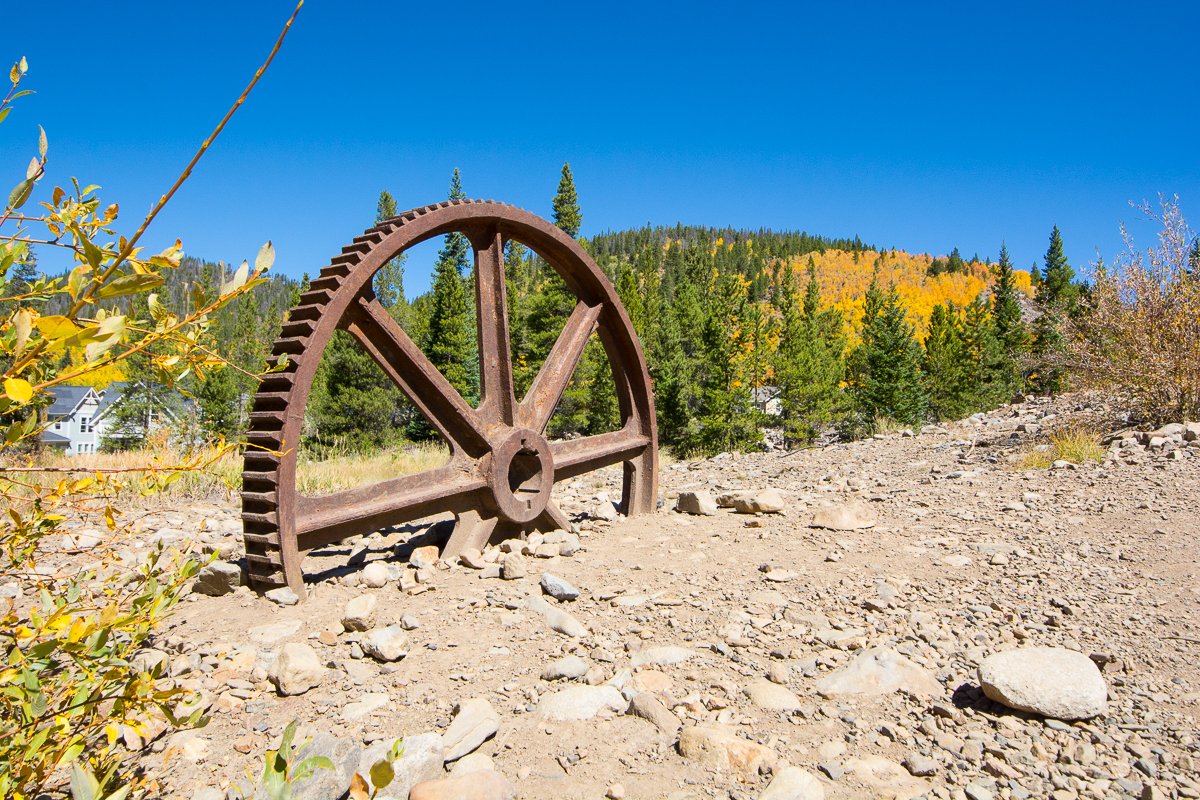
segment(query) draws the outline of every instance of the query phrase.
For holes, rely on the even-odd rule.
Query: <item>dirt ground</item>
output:
[[[608,521],[593,513],[620,493],[616,469],[583,477],[555,490],[556,500],[578,521],[581,549],[570,557],[525,557],[527,577],[509,581],[460,565],[427,568],[421,583],[391,581],[380,589],[357,585],[364,561],[385,560],[403,574],[412,548],[433,539],[423,524],[327,548],[304,562],[312,581],[307,602],[285,608],[242,589],[221,597],[189,596],[159,642],[178,681],[204,692],[211,721],[204,729],[171,734],[148,744],[140,757],[151,772],[162,771],[163,797],[235,797],[290,719],[301,720],[305,736],[327,733],[351,748],[447,730],[458,702],[484,697],[499,715],[498,732],[478,747],[523,798],[757,798],[785,764],[816,775],[827,797],[1055,798],[1200,797],[1200,550],[1200,447],[1180,444],[1179,455],[1116,445],[1104,463],[1026,471],[1016,462],[1054,426],[1099,412],[1079,398],[1014,405],[962,423],[790,453],[774,452],[669,464],[661,473],[662,510],[652,516]],[[1007,709],[982,697],[976,667],[989,653],[1037,644],[1077,650],[1101,664],[1110,695],[1106,714],[1070,724]],[[761,767],[738,770],[680,754],[676,735],[621,707],[571,722],[549,718],[542,702],[572,682],[542,679],[546,666],[568,654],[582,657],[588,672],[573,683],[652,693],[686,727],[710,724],[767,749]],[[889,648],[935,681],[936,690],[853,694],[819,693],[816,684],[872,648]],[[202,538],[237,558],[238,510],[231,500],[147,515],[145,535],[191,538],[204,518]],[[782,514],[692,516],[672,510],[680,491],[778,488],[787,500]],[[376,626],[400,623],[408,630],[407,657],[389,664],[362,655],[362,633],[347,633],[340,622],[347,602],[365,593],[377,596]],[[267,676],[275,653],[286,642],[306,642],[330,670],[318,686],[296,696],[279,696]],[[547,571],[580,589],[578,600],[547,602],[587,628],[581,637],[558,634],[529,602]],[[858,531],[810,528],[815,508],[857,503],[876,524]],[[765,708],[747,692],[766,681],[791,693],[784,710]]]

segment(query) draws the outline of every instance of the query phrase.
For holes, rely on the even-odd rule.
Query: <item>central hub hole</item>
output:
[[[523,495],[535,495],[540,492],[542,485],[542,473],[541,462],[535,450],[524,448],[515,454],[510,463],[508,474],[509,490],[521,500]]]

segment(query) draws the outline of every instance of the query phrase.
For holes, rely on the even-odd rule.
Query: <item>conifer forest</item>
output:
[[[889,426],[910,427],[989,410],[1025,392],[1054,392],[1062,381],[1053,355],[1064,346],[1053,322],[1077,308],[1081,287],[1065,258],[1057,228],[1051,233],[1043,266],[1017,271],[1001,242],[997,258],[913,254],[863,242],[796,231],[740,230],[679,225],[606,232],[581,242],[613,282],[641,340],[655,387],[660,443],[681,456],[810,444],[820,437],[859,437]],[[276,275],[222,310],[211,327],[212,348],[232,364],[196,382],[166,388],[154,375],[149,359],[133,359],[120,374],[89,376],[94,383],[123,379],[140,388],[120,409],[130,420],[114,447],[137,446],[142,404],[169,405],[201,437],[237,438],[245,429],[248,403],[273,341],[307,282]],[[432,439],[436,433],[363,349],[341,332],[322,358],[301,446],[311,455],[360,453]],[[374,289],[378,299],[469,403],[479,399],[471,251],[464,235],[448,234],[437,253],[430,290],[414,297],[405,293],[403,253],[376,274]],[[510,241],[505,256],[512,359],[518,396],[528,388],[576,302],[558,275],[522,243]],[[610,366],[598,341],[591,342],[549,425],[552,437],[570,437],[604,432],[619,426]],[[169,275],[165,291],[179,304],[196,284],[213,290],[230,277],[228,268],[188,256]],[[565,165],[551,207],[554,224],[578,237],[583,213],[569,165]],[[386,189],[378,197],[376,223],[403,210]],[[466,198],[462,176],[455,169],[447,198]]]

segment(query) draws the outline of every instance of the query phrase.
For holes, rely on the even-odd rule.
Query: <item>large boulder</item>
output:
[[[1091,659],[1079,652],[1053,647],[1030,647],[996,653],[984,659],[977,669],[981,686],[987,697],[1010,708],[1063,720],[1087,719],[1105,713],[1107,705],[1107,686],[1098,668]]]

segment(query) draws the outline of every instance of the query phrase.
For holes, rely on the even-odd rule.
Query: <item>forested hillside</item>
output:
[[[839,239],[792,231],[722,229],[676,225],[602,233],[582,243],[613,281],[641,338],[655,386],[661,442],[682,453],[699,453],[761,446],[766,428],[790,444],[803,444],[826,430],[854,436],[891,424],[912,425],[993,407],[1027,388],[1053,390],[1055,377],[1038,362],[1061,343],[1026,328],[1018,296],[1033,297],[1040,274],[1013,270],[1004,251],[998,261],[963,258],[956,248],[946,258],[868,246],[857,237]],[[369,450],[432,438],[435,432],[350,337],[339,334],[324,355],[306,415],[306,448],[315,453]],[[409,299],[404,292],[404,256],[395,259],[376,276],[378,298],[471,404],[478,401],[478,371],[470,251],[464,236],[444,236],[429,292]],[[277,275],[217,315],[210,327],[210,348],[235,365],[178,389],[195,397],[193,420],[206,435],[240,436],[259,372],[288,310],[303,289],[303,282]],[[511,346],[518,396],[528,388],[576,302],[551,268],[517,241],[506,249]],[[550,435],[560,437],[603,432],[620,424],[611,375],[602,347],[594,336],[550,424]],[[218,289],[230,269],[188,257],[159,291],[184,304],[194,286]],[[565,166],[552,214],[557,225],[576,237],[583,217],[569,168]],[[1068,270],[1056,230],[1047,257],[1048,275]],[[383,192],[375,221],[396,214],[395,200]],[[152,384],[154,375],[107,373],[93,380],[140,379]],[[456,170],[449,197],[466,197]],[[146,402],[175,402],[160,396]]]

